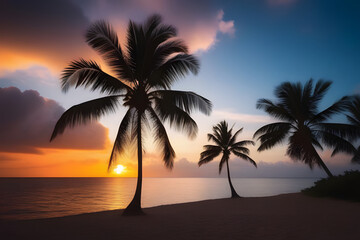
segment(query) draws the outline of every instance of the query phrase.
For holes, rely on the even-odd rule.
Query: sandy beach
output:
[[[355,239],[359,239],[360,233],[358,221],[360,214],[360,204],[358,203],[331,199],[317,198],[306,196],[299,193],[267,197],[211,200],[189,203],[161,206],[144,209],[146,216],[125,217],[121,216],[122,210],[109,211],[46,219],[1,222],[0,235],[1,239],[127,239],[243,239]]]

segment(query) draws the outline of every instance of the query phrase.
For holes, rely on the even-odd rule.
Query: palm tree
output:
[[[360,129],[360,95],[357,95],[353,97],[351,102],[349,102],[348,106],[348,110],[350,114],[351,115],[347,115],[347,118],[350,123],[359,129]],[[360,145],[355,152],[353,158],[352,157],[352,162],[356,163],[360,163]]]
[[[316,148],[323,150],[321,143],[326,146],[333,149],[332,156],[339,152],[353,153],[354,148],[351,143],[346,140],[355,137],[356,133],[351,125],[340,123],[331,123],[327,122],[335,114],[343,112],[349,99],[348,97],[344,97],[337,101],[329,107],[322,111],[318,111],[319,104],[330,87],[333,82],[319,80],[313,88],[313,82],[310,78],[303,86],[300,82],[294,83],[287,82],[283,83],[275,89],[276,102],[266,99],[259,99],[257,103],[257,108],[262,109],[270,115],[281,121],[266,125],[257,130],[254,135],[261,143],[257,151],[270,149],[288,138],[288,146],[286,154],[294,160],[304,161],[312,169],[315,164],[320,166],[326,172],[329,177],[333,176],[317,152]]]
[[[228,129],[228,123],[224,120],[219,123],[213,127],[213,134],[208,134],[208,141],[213,141],[216,145],[204,145],[204,151],[200,155],[200,159],[198,165],[200,166],[211,161],[222,153],[222,156],[219,165],[219,174],[221,173],[224,163],[226,163],[227,170],[227,174],[232,196],[232,198],[240,197],[236,192],[232,184],[230,175],[229,166],[228,162],[230,158],[230,154],[232,153],[238,157],[251,163],[257,168],[256,162],[248,156],[250,150],[244,146],[250,144],[254,145],[254,142],[250,140],[247,140],[236,142],[237,135],[244,129],[242,128],[240,129],[233,134],[232,133],[233,128]]]
[[[172,169],[175,156],[163,123],[167,121],[175,128],[186,131],[189,137],[195,137],[198,129],[195,121],[189,115],[194,110],[199,110],[203,113],[209,115],[212,107],[210,101],[192,92],[170,90],[171,85],[178,79],[191,72],[197,74],[199,67],[198,60],[192,55],[188,53],[188,49],[184,42],[176,38],[177,32],[173,26],[162,24],[161,16],[153,15],[143,24],[139,24],[129,21],[127,32],[127,43],[125,48],[121,47],[116,33],[109,24],[103,21],[99,21],[91,25],[86,34],[86,42],[100,54],[111,68],[113,75],[104,72],[96,62],[82,59],[73,62],[63,71],[62,80],[62,90],[66,92],[70,86],[83,86],[110,95],[76,105],[67,110],[59,119],[51,137],[51,141],[67,127],[73,127],[78,124],[83,124],[97,119],[104,114],[115,111],[116,107],[121,103],[127,110],[121,121],[109,160],[109,170],[113,164],[118,154],[122,153],[127,145],[137,143],[138,163],[138,173],[136,191],[132,201],[124,211],[124,214],[143,214],[141,207],[142,170],[142,135],[144,127],[152,128],[156,141],[162,149],[164,163],[167,168]]]

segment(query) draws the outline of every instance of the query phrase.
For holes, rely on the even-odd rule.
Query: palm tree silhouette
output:
[[[221,173],[224,163],[226,163],[227,170],[227,174],[232,196],[232,198],[240,197],[236,192],[232,184],[230,174],[228,161],[229,161],[231,153],[243,159],[252,163],[257,168],[256,162],[248,156],[250,150],[244,146],[250,144],[254,145],[254,142],[250,140],[247,140],[236,142],[237,135],[244,129],[242,128],[240,129],[233,134],[232,133],[233,128],[228,129],[228,123],[224,120],[219,123],[213,127],[213,134],[208,134],[208,141],[213,141],[216,145],[204,145],[204,151],[200,155],[200,159],[198,165],[200,166],[211,161],[222,153],[222,157],[219,164],[219,174]]]
[[[329,107],[322,111],[318,111],[319,104],[330,87],[333,82],[319,80],[313,88],[313,82],[310,78],[303,86],[300,82],[296,83],[284,82],[275,89],[276,102],[266,99],[259,99],[257,103],[257,108],[262,109],[274,118],[281,120],[281,122],[272,123],[264,126],[257,130],[254,135],[261,143],[257,151],[267,150],[282,142],[288,137],[288,146],[286,154],[294,160],[304,161],[312,169],[315,164],[320,166],[326,172],[329,177],[333,176],[317,152],[316,148],[323,150],[320,140],[326,147],[333,148],[332,156],[339,152],[352,153],[354,148],[350,142],[346,140],[355,134],[354,127],[348,124],[336,123],[331,123],[327,122],[333,115],[345,111],[349,98],[344,97],[337,101]]]
[[[127,44],[125,50],[120,46],[117,35],[110,25],[104,21],[99,21],[91,25],[86,34],[86,40],[89,45],[101,54],[115,75],[110,75],[104,72],[96,62],[82,59],[73,62],[63,71],[62,80],[62,90],[66,92],[70,86],[83,86],[110,95],[76,105],[67,110],[59,119],[51,137],[51,141],[67,127],[73,127],[78,124],[83,124],[89,121],[94,120],[107,113],[115,111],[121,100],[123,106],[127,108],[127,112],[123,117],[118,130],[111,154],[108,167],[112,166],[118,154],[122,153],[127,145],[137,142],[138,164],[138,173],[136,191],[131,202],[124,211],[124,215],[143,214],[141,207],[142,170],[142,134],[144,127],[152,128],[155,139],[162,149],[164,163],[167,168],[172,169],[175,156],[163,123],[167,120],[172,127],[186,131],[189,137],[195,137],[198,129],[195,121],[189,115],[194,110],[199,110],[203,113],[209,115],[211,111],[212,106],[210,101],[192,92],[170,90],[171,85],[177,80],[190,72],[197,74],[199,67],[198,59],[188,53],[188,49],[184,42],[176,38],[177,32],[173,26],[163,24],[160,15],[153,15],[143,24],[139,24],[129,21],[127,32]]]
[[[351,102],[349,102],[348,106],[348,110],[350,114],[351,115],[347,115],[347,118],[349,122],[360,130],[360,95],[357,95],[353,97]],[[352,157],[352,162],[356,163],[360,163],[360,145],[355,152],[353,158]]]

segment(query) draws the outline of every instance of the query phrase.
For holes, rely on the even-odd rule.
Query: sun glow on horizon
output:
[[[122,165],[117,165],[117,166],[114,170],[115,173],[117,174],[121,174],[125,172],[126,172],[126,167],[125,167]]]

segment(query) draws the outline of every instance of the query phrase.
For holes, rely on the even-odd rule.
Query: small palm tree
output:
[[[142,214],[141,203],[142,173],[142,134],[144,127],[148,126],[153,129],[153,133],[162,150],[164,163],[167,168],[173,168],[175,153],[171,145],[163,123],[167,121],[173,126],[180,130],[185,130],[190,138],[197,134],[197,124],[189,115],[194,110],[199,110],[205,114],[209,115],[211,111],[211,105],[210,101],[192,92],[170,90],[171,85],[178,79],[191,72],[197,74],[199,67],[198,59],[188,53],[188,49],[184,42],[176,38],[177,32],[173,26],[162,24],[160,16],[154,15],[143,24],[137,24],[132,21],[129,22],[127,32],[127,43],[125,50],[120,46],[117,35],[109,24],[103,21],[99,21],[91,25],[86,34],[86,40],[89,45],[101,54],[115,75],[113,76],[103,71],[97,63],[81,59],[73,62],[63,71],[62,80],[62,88],[65,92],[70,86],[82,86],[111,95],[76,105],[67,110],[59,119],[51,136],[51,140],[64,131],[66,127],[73,127],[78,124],[83,124],[92,120],[97,120],[100,116],[113,111],[121,103],[127,110],[121,121],[109,160],[109,169],[115,161],[117,155],[122,153],[127,145],[137,143],[138,163],[138,174],[136,192],[131,202],[125,210],[123,214]]]
[[[350,115],[347,115],[347,118],[349,122],[360,130],[360,95],[357,95],[353,97],[351,102],[349,103],[348,108]],[[360,145],[355,152],[353,158],[352,157],[352,162],[356,163],[360,163]]]
[[[240,129],[233,134],[232,133],[233,128],[228,129],[228,123],[224,120],[219,123],[213,127],[213,134],[208,134],[208,141],[213,141],[216,145],[204,145],[204,151],[200,155],[200,159],[198,165],[200,166],[211,161],[222,153],[222,156],[219,165],[219,175],[221,172],[225,162],[227,169],[227,174],[232,196],[232,198],[239,197],[234,188],[232,184],[230,174],[228,161],[229,161],[231,153],[251,163],[257,168],[256,162],[248,156],[250,150],[244,146],[250,144],[254,145],[254,142],[250,140],[247,140],[236,142],[237,135],[244,129],[242,128]]]
[[[304,84],[287,82],[283,83],[275,89],[275,94],[277,98],[276,102],[266,99],[260,99],[257,103],[257,108],[265,110],[268,114],[282,121],[263,126],[255,132],[254,137],[258,137],[261,143],[258,149],[260,151],[269,149],[282,142],[288,137],[288,146],[286,154],[295,160],[300,160],[307,164],[312,169],[315,164],[320,166],[326,172],[329,177],[333,176],[317,152],[316,148],[322,150],[324,149],[320,142],[324,145],[333,149],[332,156],[339,152],[353,153],[354,148],[350,142],[345,140],[355,136],[354,127],[348,124],[336,123],[331,123],[327,122],[334,114],[341,113],[345,110],[349,97],[344,97],[337,101],[329,107],[322,111],[318,111],[319,104],[330,87],[332,83],[328,81],[319,80],[313,88],[313,81],[309,80]]]

